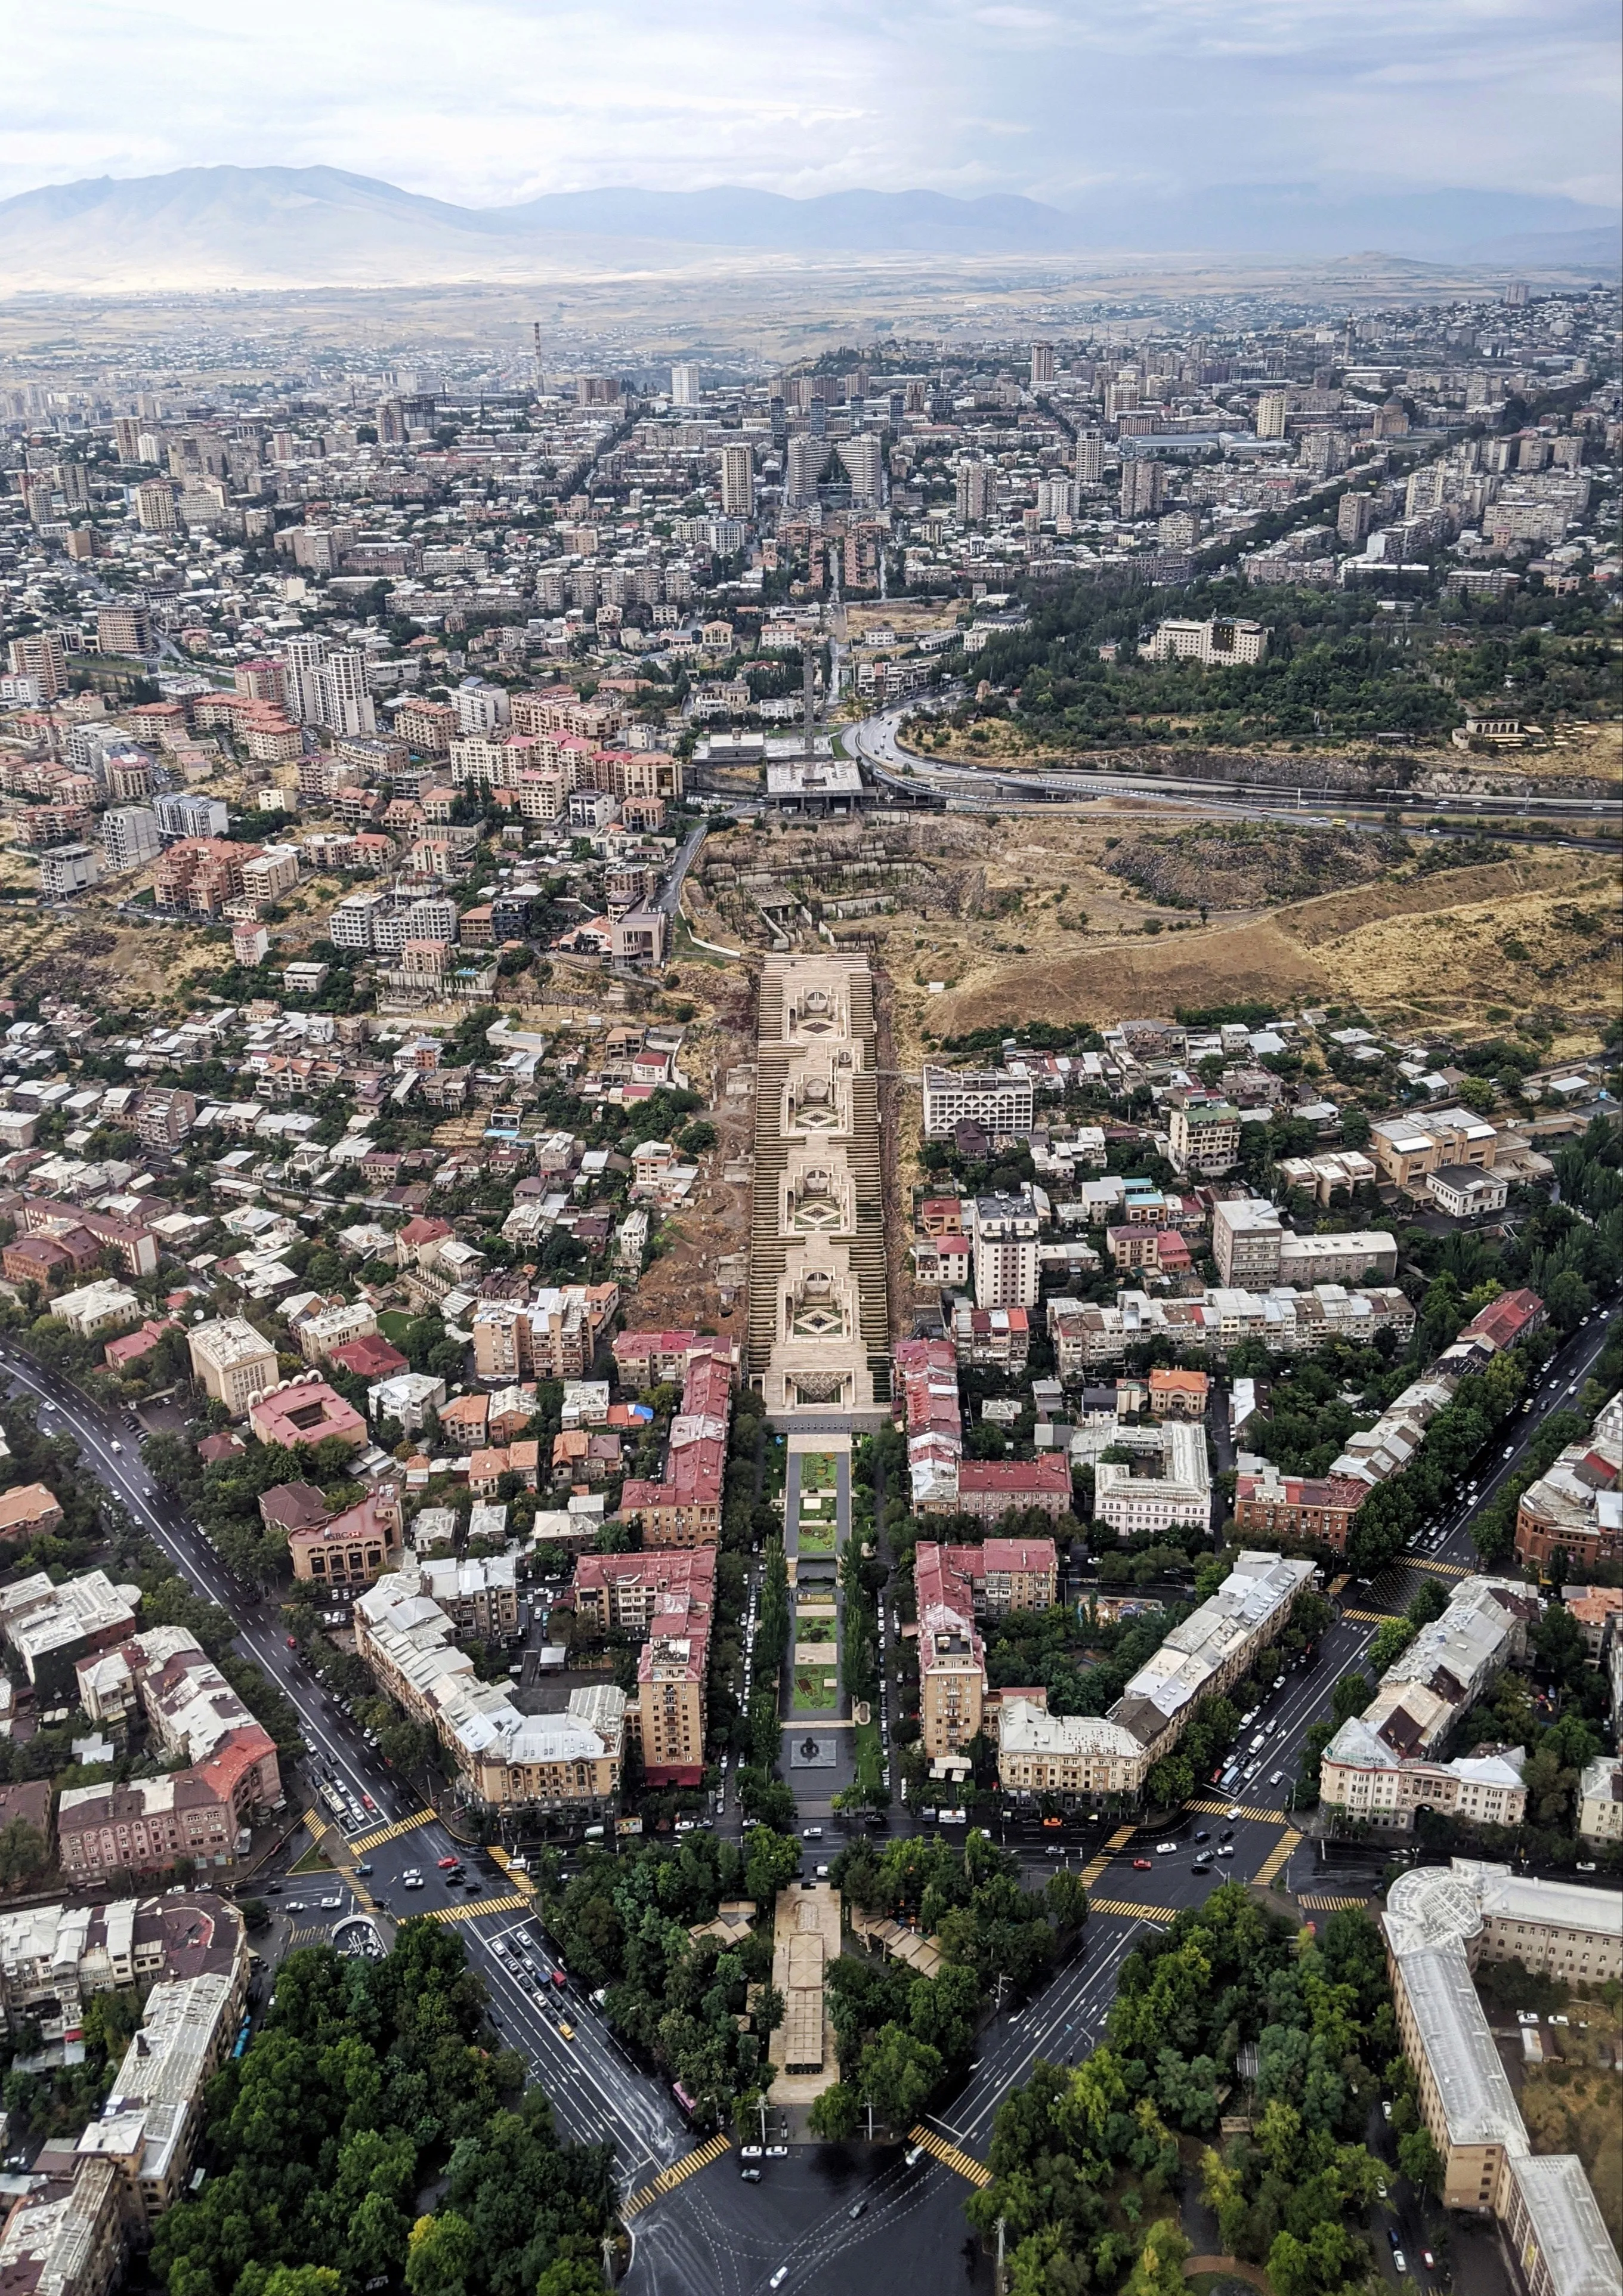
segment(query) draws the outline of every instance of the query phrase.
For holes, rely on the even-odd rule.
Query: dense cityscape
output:
[[[578,2296],[953,2287],[1026,2296],[1623,2296],[1616,2080],[1623,2058],[1623,1172],[1617,880],[1619,371],[1616,276],[1552,258],[1393,291],[1354,274],[1021,293],[1021,324],[898,323],[805,348],[573,316],[552,295],[486,331],[373,308],[344,335],[259,296],[120,306],[121,342],[15,316],[0,354],[0,2194],[3,2296]]]

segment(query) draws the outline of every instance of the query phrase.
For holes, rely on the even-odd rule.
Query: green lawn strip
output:
[[[827,1679],[823,1670],[796,1668],[794,1678],[793,1710],[796,1713],[826,1711],[832,1710],[838,1702],[837,1679]]]

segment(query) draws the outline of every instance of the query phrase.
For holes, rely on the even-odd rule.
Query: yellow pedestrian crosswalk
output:
[[[1183,1805],[1185,1809],[1207,1815],[1227,1817],[1232,1810],[1243,1819],[1283,1824],[1288,1822],[1280,1809],[1249,1806],[1206,1799],[1193,1799]]]
[[[290,1932],[290,1947],[295,1948],[330,1943],[329,1932],[318,1924],[306,1923],[294,1926]]]
[[[1266,1886],[1272,1883],[1301,1840],[1300,1833],[1287,1828],[1253,1879],[1255,1885]]]
[[[992,2180],[990,2170],[981,2162],[922,2124],[918,2124],[909,2131],[911,2143],[923,2148],[936,2159],[978,2188],[986,2187]]]
[[[356,1838],[349,1845],[355,1852],[364,1855],[370,1850],[425,1824],[434,1822],[439,1815],[434,1809],[425,1808],[385,1826],[380,1827]]]
[[[1298,1897],[1297,1903],[1308,1911],[1331,1911],[1363,1909],[1369,1904],[1366,1898],[1342,1895],[1313,1895]]]
[[[630,2196],[620,2208],[622,2220],[635,2216],[730,2149],[731,2138],[725,2131],[717,2133],[691,2152],[660,2173],[650,2183]]]
[[[357,1878],[354,1871],[354,1852],[351,1845],[312,1808],[303,1814],[303,1823],[358,1902],[368,1913],[375,1915],[378,1908],[365,1882]]]
[[[444,1923],[461,1923],[488,1915],[527,1910],[529,1900],[522,1895],[515,1892],[506,1895],[428,1908],[419,1917]],[[414,1917],[403,1914],[402,1919]]]
[[[1389,1613],[1344,1606],[1341,1614],[1343,1618],[1366,1623],[1380,1624],[1389,1622],[1401,1614]]]
[[[1169,1923],[1174,1920],[1177,1909],[1127,1902],[1090,1896],[1090,1911],[1102,1915],[1127,1917],[1139,1917],[1158,1923]]]
[[[516,1889],[533,1898],[536,1886],[528,1874],[512,1869],[509,1853],[500,1846],[490,1845],[488,1851],[488,1856],[502,1870]]]
[[[1132,1824],[1119,1829],[1083,1870],[1081,1879],[1090,1890],[1104,1871],[1113,1856],[1132,1841],[1135,1829]]]
[[[1439,1559],[1408,1554],[1399,1558],[1401,1567],[1426,1571],[1451,1578],[1462,1578],[1471,1575],[1471,1566],[1445,1562]]]

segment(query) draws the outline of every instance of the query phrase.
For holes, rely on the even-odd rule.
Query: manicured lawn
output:
[[[796,1668],[794,1678],[793,1712],[805,1713],[832,1710],[838,1702],[837,1677],[832,1668],[828,1672]]]
[[[832,1455],[812,1453],[801,1456],[799,1464],[800,1488],[805,1492],[832,1490],[837,1487],[837,1462]]]
[[[834,1553],[837,1543],[837,1524],[832,1519],[824,1521],[816,1518],[807,1519],[803,1514],[798,1521],[797,1533],[799,1550],[802,1554]]]
[[[394,1345],[399,1346],[403,1343],[406,1334],[414,1319],[410,1315],[399,1310],[385,1310],[378,1316],[380,1332]]]
[[[871,1722],[855,1725],[854,1734],[857,1783],[865,1791],[875,1796],[884,1793],[882,1779],[883,1750],[879,1724]]]

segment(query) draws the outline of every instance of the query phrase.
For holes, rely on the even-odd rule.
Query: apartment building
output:
[[[163,848],[157,816],[149,808],[135,806],[112,808],[103,815],[101,825],[101,840],[106,868],[112,875],[136,869],[156,859]]]
[[[1052,1715],[1046,1709],[1045,1693],[1001,1696],[997,1721],[997,1777],[1004,1794],[1016,1802],[1058,1801],[1067,1809],[1119,1810],[1137,1801],[1147,1768],[1143,1750],[1133,1734],[1117,1723],[1102,1718]]]
[[[974,1201],[972,1226],[973,1259],[976,1303],[981,1309],[1029,1308],[1037,1305],[1040,1290],[1038,1250],[1042,1223],[1031,1196],[999,1194],[979,1197]]]
[[[1212,1211],[1212,1250],[1220,1282],[1226,1286],[1268,1288],[1279,1280],[1280,1250],[1285,1230],[1279,1211],[1264,1199],[1218,1200]]]
[[[1012,1511],[1038,1510],[1055,1521],[1072,1507],[1073,1496],[1069,1460],[1062,1451],[1039,1453],[1033,1460],[961,1461],[957,1475],[957,1511],[990,1525]]]
[[[45,1698],[54,1701],[74,1690],[74,1668],[81,1658],[119,1644],[134,1630],[141,1596],[135,1585],[115,1585],[99,1569],[58,1584],[43,1570],[0,1588],[0,1636],[16,1654],[29,1684]]]
[[[228,902],[244,898],[246,864],[258,857],[262,849],[215,837],[184,838],[168,848],[153,875],[154,906],[165,913],[218,915]]]
[[[736,1367],[736,1344],[713,1337],[686,1331],[623,1331],[616,1335],[611,1347],[620,1386],[642,1392],[660,1384],[681,1384],[696,1356],[726,1355]]]
[[[1535,2156],[1471,1974],[1481,1959],[1509,1957],[1494,1945],[1504,1934],[1531,1969],[1553,1965],[1540,1952],[1541,1939],[1560,1945],[1553,1966],[1574,1975],[1581,1962],[1616,1973],[1623,1939],[1623,1907],[1614,1894],[1526,1880],[1503,1866],[1455,1858],[1449,1868],[1414,1867],[1391,1884],[1381,1921],[1400,2042],[1414,2072],[1422,2120],[1443,2163],[1442,2199],[1447,2208],[1499,2218],[1532,2296],[1617,2296],[1623,2275],[1578,2161],[1571,2156]]]
[[[525,1303],[500,1300],[481,1301],[471,1321],[476,1374],[483,1382],[503,1384],[542,1379],[561,1380],[586,1377],[619,1301],[619,1286],[608,1283],[546,1288]]]
[[[894,1353],[892,1390],[899,1403],[902,1429],[906,1441],[912,1510],[918,1514],[956,1513],[963,1441],[955,1349],[949,1340],[913,1340],[898,1342]]]
[[[1578,1794],[1578,1835],[1581,1841],[1602,1847],[1623,1843],[1623,1759],[1601,1755],[1586,1765],[1581,1775]]]
[[[1174,1105],[1168,1115],[1168,1155],[1177,1171],[1211,1178],[1228,1173],[1238,1160],[1241,1133],[1239,1111],[1225,1101],[1191,1101],[1186,1105]]]
[[[307,1365],[317,1365],[328,1360],[339,1348],[378,1332],[377,1313],[372,1304],[365,1300],[330,1307],[303,1320],[297,1330],[300,1352]]]
[[[1359,1479],[1331,1476],[1314,1478],[1283,1474],[1272,1462],[1265,1461],[1259,1472],[1240,1473],[1235,1483],[1235,1529],[1241,1535],[1285,1539],[1322,1546],[1340,1555],[1346,1553],[1348,1534],[1369,1492],[1369,1486]]]
[[[0,1495],[0,1542],[30,1540],[41,1532],[53,1529],[63,1521],[63,1510],[53,1494],[43,1484],[37,1482],[12,1488]]]
[[[1549,1469],[1526,1489],[1518,1502],[1514,1543],[1519,1560],[1543,1571],[1562,1553],[1577,1578],[1587,1578],[1594,1567],[1623,1560],[1623,1396],[1614,1395],[1598,1414],[1589,1435],[1565,1447]]]
[[[671,1419],[663,1477],[658,1481],[629,1478],[622,1486],[619,1512],[622,1519],[641,1528],[644,1547],[690,1547],[716,1545],[720,1533],[731,1406],[732,1365],[725,1357],[701,1355],[692,1358],[684,1380],[681,1411]]]
[[[1527,1796],[1521,1775],[1527,1751],[1520,1747],[1439,1762],[1401,1757],[1380,1731],[1355,1717],[1341,1726],[1322,1759],[1320,1799],[1335,1831],[1410,1832],[1416,1809],[1426,1808],[1472,1825],[1514,1826],[1524,1822]]]
[[[925,1139],[950,1138],[959,1123],[970,1122],[980,1126],[990,1136],[1029,1136],[1034,1127],[1034,1088],[1030,1078],[999,1070],[955,1072],[926,1065],[923,1071],[923,1125]]]
[[[1396,1237],[1387,1231],[1357,1231],[1340,1234],[1284,1234],[1281,1240],[1279,1272],[1280,1283],[1307,1290],[1322,1283],[1356,1283],[1366,1289],[1395,1281],[1398,1257]]]
[[[1242,1678],[1260,1652],[1283,1632],[1300,1594],[1312,1583],[1313,1564],[1266,1552],[1243,1549],[1235,1558],[1234,1568],[1217,1593],[1171,1631],[1155,1655],[1130,1679],[1107,1718],[1128,1731],[1143,1749],[1146,1771],[1174,1749],[1201,1703]]]
[[[983,1643],[975,1625],[972,1586],[951,1562],[952,1549],[921,1541],[915,1551],[914,1567],[921,1685],[921,1741],[932,1763],[950,1758],[962,1759],[981,1728],[987,1690]]]
[[[618,1629],[644,1635],[660,1604],[668,1595],[679,1593],[707,1606],[713,1605],[717,1549],[700,1548],[639,1554],[594,1554],[579,1555],[574,1567],[573,1591],[577,1619],[602,1632]]]
[[[210,1972],[156,1986],[147,1999],[143,2026],[131,2042],[98,2118],[82,2131],[77,2149],[81,2160],[111,2162],[119,2169],[140,2237],[145,2238],[160,2216],[183,2196],[190,2178],[202,2123],[204,2090],[230,2053],[237,2033],[245,1988],[225,1972]]]
[[[517,1636],[520,1624],[516,1558],[511,1555],[426,1560],[419,1568],[419,1583],[422,1592],[443,1611],[462,1634],[473,1634],[488,1643],[506,1643]]]
[[[1054,1603],[1057,1584],[1057,1550],[1052,1538],[991,1538],[981,1544],[956,1543],[931,1549],[927,1570],[943,1573],[967,1589],[971,1616],[978,1618],[1045,1609]],[[927,1541],[918,1550],[923,1555]]]
[[[1496,1126],[1470,1111],[1458,1107],[1426,1112],[1423,1117],[1400,1117],[1381,1119],[1371,1126],[1371,1149],[1381,1176],[1406,1193],[1423,1196],[1428,1175],[1443,1168],[1462,1167],[1491,1173],[1496,1161],[1498,1136]]]
[[[358,1653],[383,1691],[435,1734],[454,1759],[461,1799],[494,1810],[598,1818],[613,1814],[621,1787],[627,1726],[625,1693],[609,1685],[575,1691],[562,1713],[524,1714],[513,1706],[505,1687],[480,1680],[468,1653],[456,1645],[455,1623],[422,1588],[415,1574],[387,1573],[356,1600],[353,1612]]]
[[[1144,650],[1145,658],[1153,660],[1173,658],[1193,660],[1207,666],[1224,667],[1248,665],[1260,660],[1267,649],[1267,627],[1253,620],[1215,617],[1205,622],[1169,618],[1158,625]]]
[[[1149,1428],[1117,1424],[1102,1430],[1091,1428],[1076,1439],[1085,1447],[1079,1455],[1073,1442],[1072,1459],[1093,1457],[1095,1519],[1121,1539],[1138,1532],[1157,1534],[1180,1527],[1210,1526],[1211,1483],[1204,1426],[1167,1417]],[[1104,1448],[1127,1450],[1129,1460],[1109,1460],[1097,1456]]]
[[[224,1403],[234,1419],[244,1418],[253,1399],[276,1384],[280,1375],[276,1352],[270,1343],[243,1318],[231,1317],[195,1325],[186,1333],[193,1375],[201,1382],[210,1398]]]
[[[1430,1806],[1480,1824],[1520,1823],[1522,1749],[1482,1749],[1456,1763],[1439,1759],[1457,1723],[1511,1662],[1526,1654],[1528,1632],[1541,1609],[1537,1597],[1520,1582],[1474,1576],[1455,1585],[1445,1614],[1427,1625],[1387,1670],[1364,1712],[1343,1724],[1324,1751],[1320,1800],[1331,1825],[1409,1832],[1416,1808]]]

